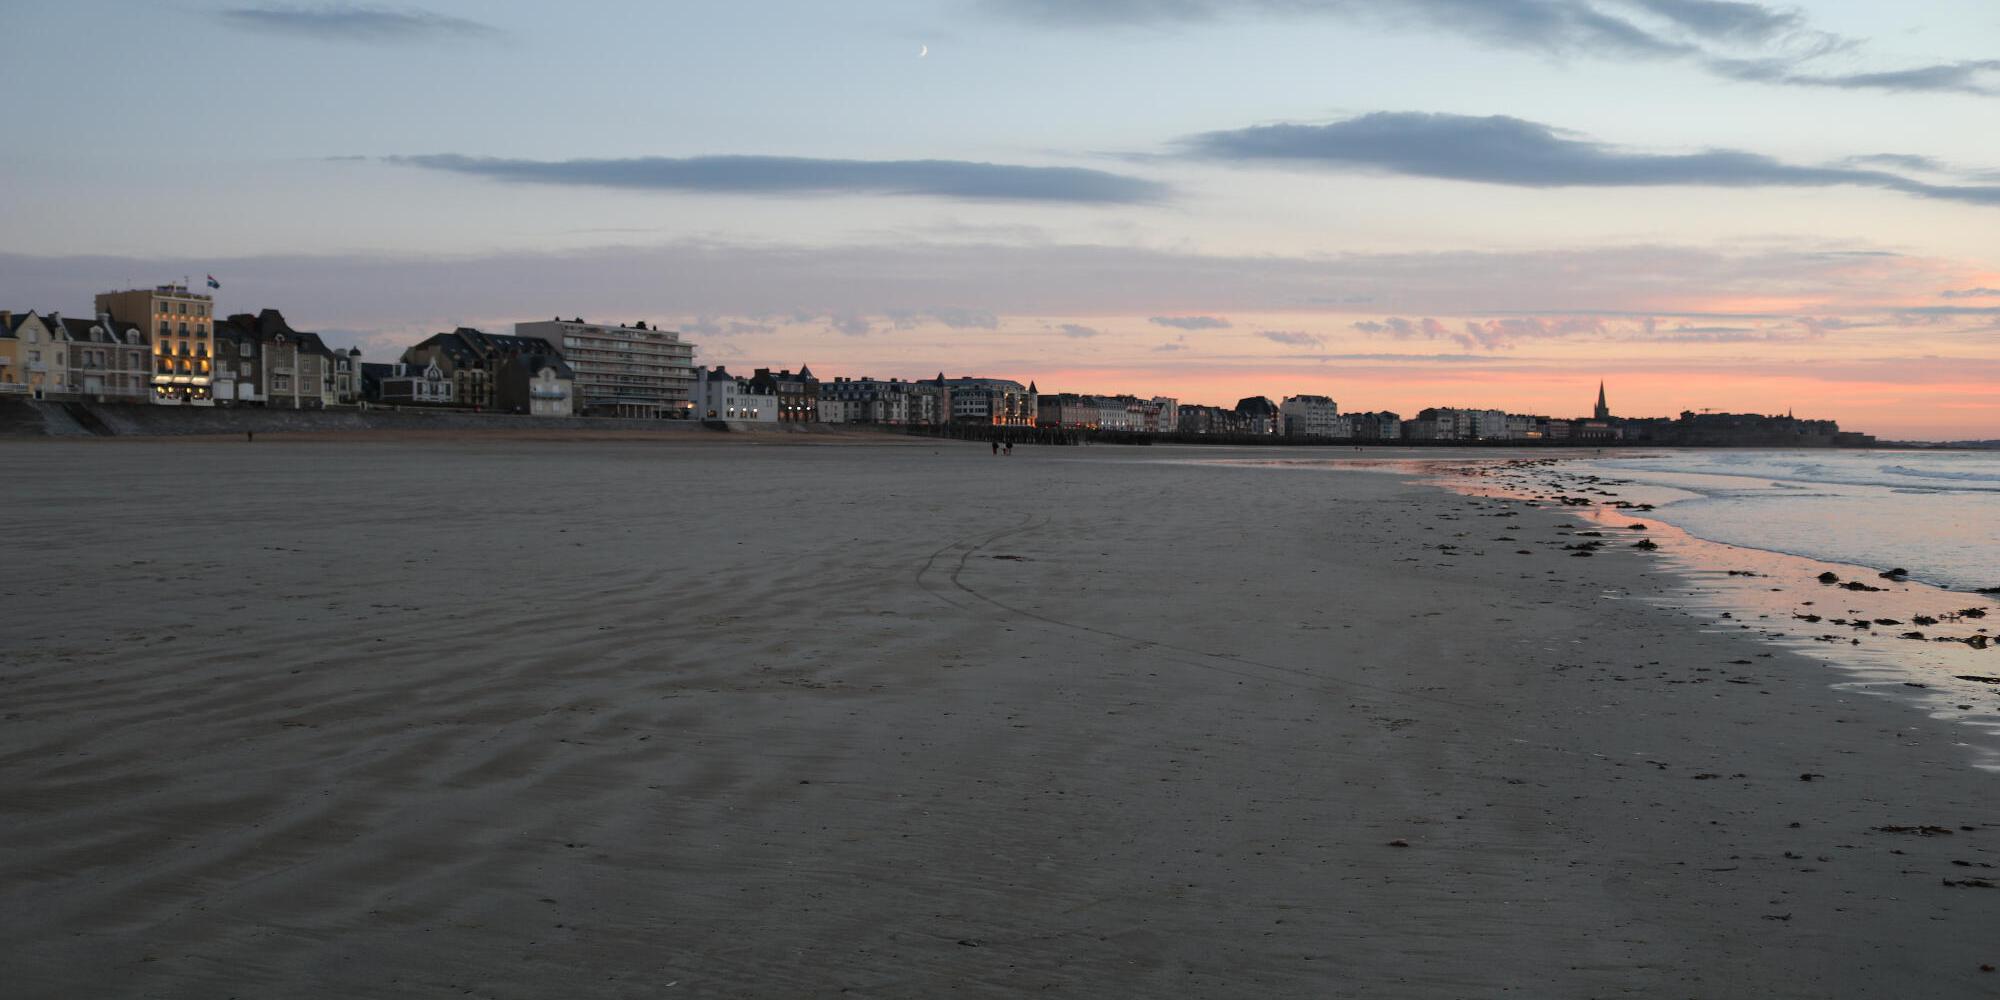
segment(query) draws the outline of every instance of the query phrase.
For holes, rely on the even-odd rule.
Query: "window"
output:
[[[273,390],[281,392],[291,391],[291,376],[288,374],[279,374],[273,376]]]
[[[239,342],[239,356],[247,358],[253,356],[253,347],[251,342],[247,341]]]

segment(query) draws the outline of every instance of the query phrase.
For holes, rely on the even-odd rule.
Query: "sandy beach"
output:
[[[256,441],[117,440],[0,442],[13,525],[0,620],[1,980],[15,997],[1000,997],[1976,997],[1999,993],[2000,776],[1974,769],[1952,726],[1892,701],[1837,691],[1827,664],[1625,599],[1672,583],[1657,558],[1621,544],[1575,559],[1566,514],[1456,495],[1401,475],[1171,464],[1201,449],[1023,448],[1007,459],[959,441],[816,447],[773,441],[260,438]]]

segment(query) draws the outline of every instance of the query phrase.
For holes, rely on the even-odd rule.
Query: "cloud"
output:
[[[898,329],[910,329],[926,323],[935,323],[954,330],[996,330],[999,326],[999,317],[989,310],[945,307],[916,310],[904,309],[889,309],[886,313]]]
[[[27,306],[91,300],[110,275],[216,273],[235,311],[276,305],[304,327],[436,332],[461,322],[490,327],[560,313],[622,320],[725,316],[795,327],[825,327],[829,316],[880,318],[954,310],[1020,317],[1154,316],[1309,313],[1337,316],[1329,325],[1362,319],[1577,314],[1648,316],[1730,323],[1803,315],[1850,315],[1908,304],[1961,305],[1938,298],[1938,290],[1991,285],[1987,266],[1931,258],[1841,254],[1817,244],[1747,250],[1665,245],[1591,245],[1533,250],[1301,255],[1201,253],[1097,244],[1008,245],[897,241],[874,244],[821,245],[682,240],[650,245],[463,255],[343,254],[212,257],[52,257],[0,252],[0,301]],[[1375,297],[1364,315],[1340,303],[1364,291]]]
[[[1685,60],[1726,79],[1775,85],[1990,94],[2000,92],[1980,79],[1995,66],[1989,61],[1973,61],[1834,75],[1810,70],[1816,59],[1861,48],[1860,42],[1816,28],[1795,8],[1724,0],[1282,0],[982,0],[985,9],[1012,20],[1055,29],[1164,28],[1247,18],[1327,18],[1454,34],[1482,44],[1548,55]]]
[[[1408,339],[1415,337],[1430,339],[1446,338],[1468,351],[1509,351],[1529,341],[1577,339],[1624,343],[1733,343],[1795,341],[1821,338],[1828,332],[1853,326],[1839,317],[1771,317],[1754,325],[1680,324],[1664,328],[1656,317],[1596,312],[1559,315],[1510,316],[1467,320],[1455,328],[1435,318],[1410,319],[1399,317],[1354,322],[1353,328],[1362,333]]]
[[[1394,4],[1370,0],[985,0],[983,5],[990,11],[1015,21],[1060,28],[1165,27],[1240,17],[1305,17],[1328,16],[1401,25],[1411,24],[1452,31],[1489,43],[1548,52],[1609,51],[1628,54],[1665,55],[1691,51],[1690,45],[1654,33],[1624,17],[1606,13],[1586,0],[1400,0]]]
[[[1093,338],[1101,335],[1102,331],[1092,327],[1069,323],[1065,323],[1058,328],[1063,336],[1075,339],[1082,339]]]
[[[1717,0],[1629,0],[1631,5],[1668,21],[1699,36],[1721,40],[1762,42],[1804,29],[1806,25],[1802,16],[1795,10],[1774,8],[1754,3]]]
[[[468,39],[496,36],[500,31],[483,23],[459,17],[434,13],[418,8],[329,3],[314,5],[269,5],[222,9],[215,15],[229,25],[254,31],[333,41],[405,41],[431,38]]]
[[[1939,293],[1940,297],[1950,299],[2000,297],[2000,288],[1978,287],[1973,288],[1946,290]]]
[[[1507,349],[1524,340],[1562,338],[1583,334],[1604,334],[1607,326],[1602,318],[1591,316],[1566,316],[1557,318],[1529,317],[1514,317],[1464,322],[1462,333],[1453,334],[1451,338],[1463,348],[1491,350]]]
[[[1323,338],[1304,332],[1290,331],[1264,330],[1256,332],[1256,336],[1280,344],[1301,347],[1317,347],[1323,345]]]
[[[740,319],[723,320],[718,318],[703,316],[682,323],[678,328],[679,332],[697,337],[729,337],[750,334],[769,334],[777,331],[778,327],[769,323]]]
[[[1183,351],[1189,349],[1184,341],[1176,341],[1174,342],[1167,342],[1151,348],[1152,353],[1167,353]]]
[[[1787,59],[1712,59],[1708,64],[1711,71],[1734,80],[1853,90],[1865,89],[1895,92],[1951,92],[1983,96],[2000,95],[2000,60],[1974,60],[1915,67],[1889,71],[1830,74],[1804,71],[1802,61]]]
[[[1822,187],[1844,185],[1881,188],[1927,198],[1981,205],[2000,205],[2000,187],[1935,185],[1881,170],[1790,165],[1756,153],[1717,149],[1692,154],[1662,154],[1630,151],[1566,134],[1544,124],[1507,116],[1476,117],[1406,112],[1378,112],[1325,124],[1283,123],[1199,134],[1182,141],[1183,148],[1195,158],[1234,163],[1274,163],[1333,169],[1360,170],[1533,188],[1659,186],[1760,187]]]
[[[1162,201],[1170,194],[1166,184],[1088,168],[1027,166],[948,160],[867,161],[745,155],[543,161],[473,157],[454,154],[385,157],[386,162],[510,182],[658,191],[776,195],[851,195],[926,196],[966,200],[1095,204],[1135,204]]]
[[[1160,326],[1189,331],[1220,329],[1230,328],[1232,324],[1225,318],[1198,315],[1194,316],[1151,316],[1147,322]]]
[[[866,316],[852,312],[842,312],[829,315],[825,318],[830,330],[846,336],[855,337],[866,336],[874,332],[873,324]]]
[[[1443,324],[1435,318],[1424,318],[1420,320],[1412,320],[1401,317],[1388,317],[1380,321],[1356,321],[1352,327],[1360,332],[1373,335],[1386,335],[1401,339],[1408,339],[1419,336],[1430,339],[1451,335]]]

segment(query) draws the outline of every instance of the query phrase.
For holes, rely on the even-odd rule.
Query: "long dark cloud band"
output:
[[[1834,88],[1996,94],[1997,67],[1990,61],[1955,62],[1873,71],[1828,72],[1820,68],[1825,57],[1857,53],[1863,43],[1816,28],[1796,8],[1739,0],[981,0],[986,9],[1010,20],[1054,28],[1163,27],[1250,17],[1321,17],[1449,33],[1486,45],[1551,55],[1687,60],[1719,77],[1753,83]]]
[[[1635,152],[1561,134],[1547,125],[1506,116],[1473,117],[1444,114],[1381,112],[1325,124],[1277,124],[1205,133],[1184,140],[1184,150],[1197,158],[1242,164],[1271,163],[1330,169],[1357,170],[1535,188],[1668,186],[1751,187],[1821,187],[1847,185],[1881,188],[1927,198],[1981,205],[2000,205],[2000,187],[1932,184],[1883,170],[1836,166],[1798,166],[1750,152],[1719,149],[1681,155]]]
[[[1105,204],[1130,204],[1162,201],[1171,193],[1166,185],[1145,179],[1086,168],[1028,166],[949,160],[874,161],[738,155],[673,158],[582,159],[547,161],[471,157],[453,154],[386,157],[388,162],[512,182],[702,193],[910,195],[970,200]]]
[[[222,9],[215,14],[224,24],[256,31],[330,41],[396,41],[429,38],[473,38],[499,35],[497,29],[477,21],[415,8],[336,3],[305,5],[272,4]]]

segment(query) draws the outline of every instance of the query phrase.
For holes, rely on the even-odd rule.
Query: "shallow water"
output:
[[[1569,468],[1642,486],[1672,489],[1651,515],[1705,539],[1878,569],[1907,568],[1913,579],[1960,591],[2000,585],[2000,452],[1850,451],[1708,451],[1676,451],[1574,463]]]

